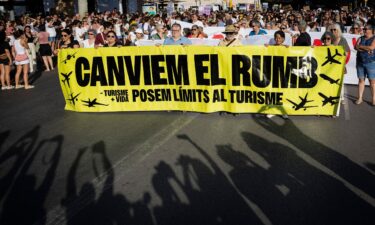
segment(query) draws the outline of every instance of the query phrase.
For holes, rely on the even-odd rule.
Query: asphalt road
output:
[[[64,101],[59,85],[56,71],[32,76],[35,89],[0,91],[0,224],[159,224],[187,225],[226,224],[232,225],[247,224],[375,224],[375,218],[375,108],[366,103],[358,106],[354,105],[356,86],[346,86],[347,104],[341,107],[340,118],[291,116],[287,121],[278,116],[271,119],[249,114],[229,115],[169,112],[80,113],[64,111]],[[370,89],[366,88],[365,99],[370,99]]]

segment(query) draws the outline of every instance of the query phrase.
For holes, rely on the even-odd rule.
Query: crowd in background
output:
[[[337,31],[336,36],[335,40],[339,40],[343,32],[360,35],[365,35],[367,23],[374,26],[374,9],[368,8],[362,8],[350,11],[339,9],[285,10],[249,11],[219,11],[211,12],[210,15],[200,14],[196,11],[190,10],[168,14],[162,14],[150,15],[146,13],[122,14],[115,9],[101,13],[88,13],[83,17],[77,14],[72,16],[66,15],[55,15],[41,16],[24,15],[11,22],[6,19],[0,20],[0,65],[2,90],[17,88],[34,88],[28,84],[28,74],[35,71],[37,63],[41,62],[41,70],[52,71],[55,67],[54,59],[57,55],[59,49],[66,48],[87,48],[121,46],[138,46],[141,40],[166,40],[174,36],[171,21],[174,20],[192,23],[193,27],[180,29],[180,36],[188,38],[205,38],[209,36],[203,32],[205,27],[224,27],[233,26],[237,40],[248,36],[266,34],[268,30],[282,31],[284,35],[291,35],[293,39],[293,45],[300,45],[298,39],[303,40],[303,36],[309,32],[320,31],[322,27],[331,32]],[[14,87],[11,83],[10,72],[15,64]],[[253,28],[249,34],[241,35],[241,29]],[[210,38],[225,39],[224,35],[217,34]],[[23,84],[20,84],[20,77],[23,73]],[[347,52],[347,44],[341,43]],[[304,43],[303,45],[311,45],[311,43]]]

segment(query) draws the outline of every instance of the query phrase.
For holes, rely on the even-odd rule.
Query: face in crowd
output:
[[[181,26],[177,25],[179,24],[176,24],[172,25],[172,30],[171,28],[172,33],[172,37],[174,38],[178,38],[181,37]]]
[[[116,43],[116,33],[112,31],[108,31],[110,32],[107,32],[106,39],[108,44],[112,44]]]

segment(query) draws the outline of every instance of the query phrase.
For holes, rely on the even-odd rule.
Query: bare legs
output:
[[[363,95],[365,87],[365,80],[363,79],[359,79],[358,88],[358,98],[355,103],[357,104],[357,105],[362,103],[363,101]]]
[[[54,69],[53,64],[52,57],[50,56],[43,56],[42,59],[43,57],[43,61],[46,68],[46,71],[49,71]]]
[[[358,98],[356,102],[354,103],[359,104],[361,104],[363,101],[363,95],[365,87],[365,80],[363,79],[359,79],[358,88]],[[374,107],[375,105],[375,79],[371,79],[369,80],[370,82],[371,93],[372,99],[371,103]]]
[[[19,79],[20,77],[22,71],[23,73],[23,77],[25,88],[25,89],[29,89],[35,87],[31,85],[30,86],[28,80],[29,64],[24,64],[22,65],[17,65],[15,79],[16,89],[23,87],[23,85],[20,85],[19,83]]]
[[[372,98],[372,105],[375,106],[375,81],[374,79],[370,79],[370,83]]]

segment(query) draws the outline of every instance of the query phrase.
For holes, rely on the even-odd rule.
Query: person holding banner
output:
[[[171,30],[172,32],[172,36],[165,39],[163,43],[163,45],[190,45],[193,43],[189,39],[181,35],[181,25],[177,23],[174,23],[172,26]]]
[[[158,24],[154,27],[156,28],[156,33],[152,35],[150,39],[153,40],[163,40],[167,38],[167,34],[166,34],[164,25],[160,24]]]
[[[276,46],[280,46],[289,47],[289,46],[284,44],[285,38],[285,33],[283,31],[279,30],[274,33],[274,44],[272,45]],[[267,118],[271,118],[275,116],[274,114],[267,114],[266,116]],[[288,115],[285,114],[281,116],[283,117],[281,118],[288,119]],[[267,44],[265,46],[267,47],[271,44]]]
[[[346,40],[343,36],[340,24],[336,23],[335,24],[331,24],[328,28],[335,36],[335,40],[331,42],[337,46],[341,46],[344,48],[344,52],[346,57],[350,57],[350,48]],[[347,103],[344,100],[344,87],[346,86],[343,86],[341,93],[341,103],[343,104]],[[344,69],[344,74],[346,74],[346,66]]]
[[[110,31],[108,31],[106,36],[106,40],[107,40],[105,44],[104,43],[103,47],[121,47],[122,45],[122,44],[117,38],[116,32],[112,30]]]
[[[371,91],[372,95],[372,101],[371,105],[375,107],[375,34],[374,36],[375,30],[375,26],[368,24],[363,28],[364,35],[359,38],[356,44],[355,48],[357,51],[357,66],[356,64],[357,71],[357,75],[359,79],[358,99],[356,100],[355,104],[360,105],[363,101],[363,95],[365,87],[365,78],[367,77],[370,82]]]
[[[79,42],[72,37],[72,34],[70,29],[63,29],[61,33],[61,39],[58,43],[57,48],[55,51],[56,56],[58,54],[58,49],[73,48],[78,48],[80,47]]]
[[[235,25],[228,25],[225,27],[225,31],[221,33],[224,33],[226,37],[222,40],[219,42],[218,46],[223,46],[230,47],[237,46],[241,46],[242,44],[240,40],[236,38],[236,28],[233,26]]]
[[[197,25],[193,25],[191,29],[191,34],[187,37],[190,38],[205,38],[203,34],[200,31],[198,26]]]
[[[93,48],[95,47],[95,43],[96,31],[95,29],[89,29],[87,32],[87,34],[88,38],[84,40],[81,44],[81,47],[86,48]]]

